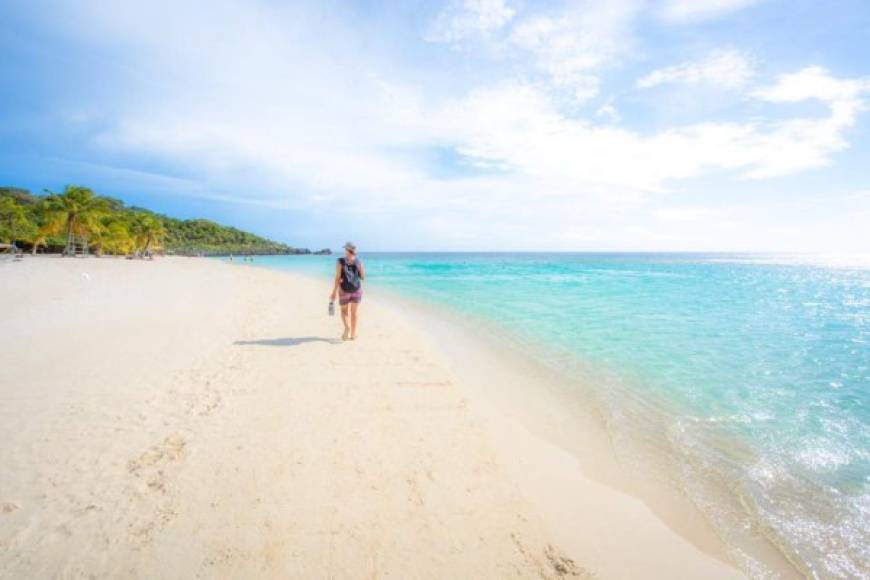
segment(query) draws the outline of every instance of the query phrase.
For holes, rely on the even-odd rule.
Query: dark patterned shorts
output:
[[[339,296],[339,302],[342,306],[346,305],[350,303],[355,303],[357,304],[361,302],[363,292],[362,291],[362,287],[354,292],[346,292],[340,289]]]

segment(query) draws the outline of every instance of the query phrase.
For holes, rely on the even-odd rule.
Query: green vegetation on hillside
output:
[[[234,228],[223,226],[204,219],[180,220],[135,207],[126,207],[120,200],[96,195],[91,189],[70,184],[59,194],[35,195],[24,189],[0,186],[0,243],[12,244],[35,253],[39,251],[56,252],[71,255],[84,253],[141,256],[161,252],[187,255],[272,254],[311,253],[306,249],[297,249]]]

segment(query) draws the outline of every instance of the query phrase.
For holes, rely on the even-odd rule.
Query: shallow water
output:
[[[673,254],[382,254],[363,255],[370,283],[498,325],[511,340],[541,359],[541,363],[571,375],[591,372],[608,379],[590,382],[602,402],[617,452],[626,465],[649,463],[650,455],[660,455],[671,467],[671,477],[717,526],[725,540],[738,547],[744,534],[764,534],[780,547],[807,575],[828,578],[870,577],[870,270],[865,265],[785,256]],[[280,256],[255,259],[261,265],[330,277],[335,257]],[[754,576],[765,576],[763,565],[735,547],[735,558]],[[728,482],[717,487],[698,482]]]

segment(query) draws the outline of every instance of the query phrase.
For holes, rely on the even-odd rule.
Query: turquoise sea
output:
[[[870,270],[865,266],[835,266],[795,257],[711,254],[611,254],[363,253],[370,284],[495,325],[512,341],[567,377],[596,376],[584,382],[603,407],[618,456],[628,465],[644,463],[644,452],[654,448],[667,460],[670,476],[735,547],[751,534],[766,536],[809,576],[823,578],[870,578]],[[335,256],[256,257],[259,265],[331,277]],[[765,577],[764,567],[745,553],[743,565],[754,576]]]

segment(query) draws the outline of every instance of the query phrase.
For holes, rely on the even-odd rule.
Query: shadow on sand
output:
[[[308,343],[317,342],[322,342],[332,344],[339,344],[343,341],[335,338],[329,338],[309,336],[307,337],[293,337],[235,341],[234,345],[250,345],[273,346],[295,346]]]

